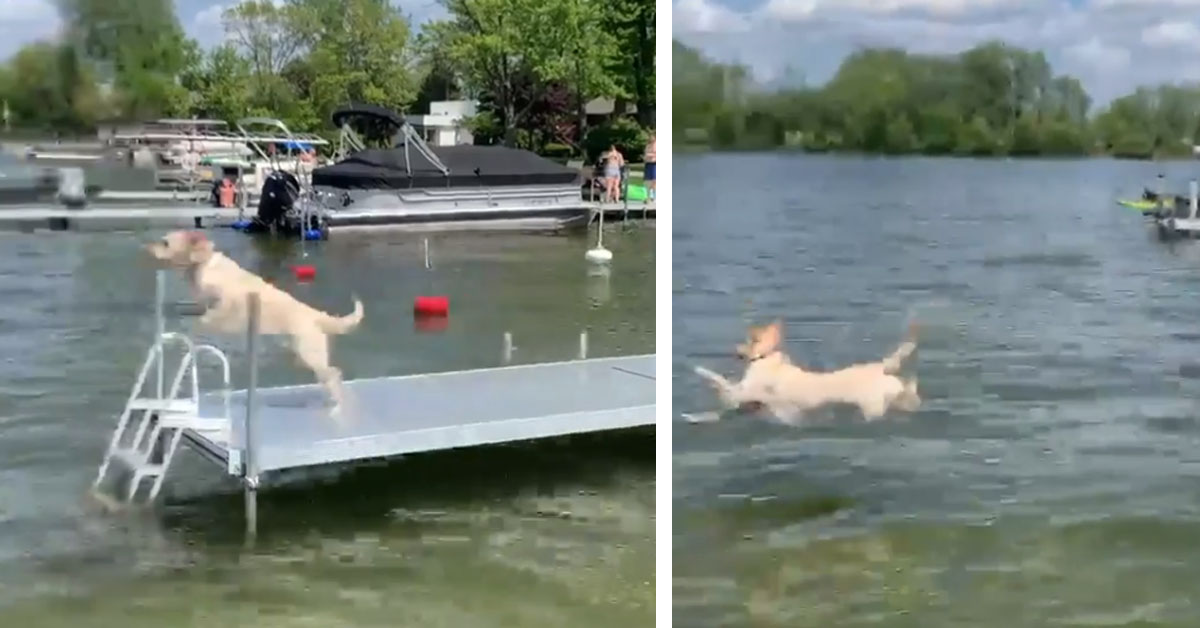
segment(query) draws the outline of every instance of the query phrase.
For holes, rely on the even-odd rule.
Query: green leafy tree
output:
[[[180,114],[186,106],[187,96],[175,81],[188,60],[189,44],[182,31],[170,0],[58,0],[58,7],[66,25],[67,41],[74,45],[81,57],[100,70],[101,80],[110,80],[117,91],[121,109],[130,117],[147,117]]]
[[[533,78],[535,89],[546,89],[555,82],[567,82],[574,85],[581,102],[589,96],[617,91],[614,79],[608,70],[618,50],[615,38],[602,29],[603,5],[587,0],[442,0],[450,18],[427,26],[425,44],[429,54],[444,55],[453,63],[469,90],[477,94],[486,92],[495,101],[507,146],[517,145],[517,131],[528,118],[535,99],[522,97],[522,82]]]

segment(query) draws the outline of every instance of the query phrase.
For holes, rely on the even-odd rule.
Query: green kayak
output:
[[[1159,205],[1158,200],[1147,200],[1143,199],[1131,200],[1118,200],[1118,204],[1124,207],[1137,210],[1146,213],[1151,212],[1157,209]],[[1170,206],[1174,203],[1174,199],[1170,197],[1163,198],[1165,206]]]
[[[646,201],[648,197],[647,188],[643,185],[629,184],[626,189],[625,198],[630,201]]]

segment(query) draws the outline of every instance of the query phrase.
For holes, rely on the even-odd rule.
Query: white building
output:
[[[454,101],[435,101],[430,103],[430,113],[422,115],[407,115],[407,119],[424,140],[433,146],[469,145],[474,143],[473,134],[466,128],[464,120],[477,114],[477,102],[467,100],[456,100]]]

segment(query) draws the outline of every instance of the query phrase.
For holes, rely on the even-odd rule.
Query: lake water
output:
[[[107,517],[93,513],[84,497],[152,336],[153,266],[137,247],[155,234],[2,234],[0,242],[0,626],[549,626],[649,625],[654,615],[654,438],[645,430],[536,444],[414,456],[384,465],[298,474],[260,497],[260,533],[253,548],[244,544],[241,489],[190,451],[175,460],[158,513]],[[502,234],[431,235],[433,270],[424,269],[421,236],[401,234],[347,235],[314,245],[254,241],[231,231],[214,232],[218,245],[241,263],[316,307],[339,314],[351,310],[351,293],[363,299],[367,316],[360,330],[334,340],[334,361],[351,378],[500,365],[503,332],[513,332],[516,363],[574,358],[580,330],[589,329],[589,357],[654,351],[654,229],[611,226],[604,240],[616,256],[609,276],[589,276],[583,254],[590,242],[581,237]],[[449,326],[439,334],[414,330],[411,300],[422,293],[450,295]],[[260,384],[268,386],[312,381],[277,343],[266,342]],[[288,269],[304,252],[319,271],[315,283],[297,285]],[[239,365],[243,338],[215,339]],[[171,328],[194,326],[195,318],[172,317]],[[181,282],[173,278],[169,288],[185,299]]]
[[[1179,192],[1200,169],[1195,162],[1159,164],[1106,160],[1034,161],[869,158],[748,154],[680,156],[675,163],[674,278],[674,597],[676,626],[957,626],[1200,626],[1200,405],[1200,245],[1160,243],[1139,214],[1115,205],[1115,198],[1137,196],[1161,169]],[[689,370],[696,363],[733,375],[739,366],[732,353],[748,322],[785,319],[788,350],[798,362],[825,369],[880,357],[894,348],[912,317],[923,325],[916,367],[925,404],[917,413],[867,424],[852,410],[819,410],[800,428],[735,415],[715,424],[685,424],[678,414],[715,408],[712,394]]]

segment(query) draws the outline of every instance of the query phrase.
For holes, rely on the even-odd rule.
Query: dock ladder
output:
[[[232,425],[230,407],[231,383],[230,365],[227,356],[215,346],[195,343],[185,334],[165,331],[162,308],[166,274],[159,272],[156,279],[158,296],[156,310],[158,329],[157,340],[149,350],[110,440],[107,450],[93,483],[93,491],[98,493],[114,461],[127,468],[132,474],[124,494],[118,493],[112,497],[119,501],[135,503],[144,479],[151,479],[152,483],[143,503],[151,503],[160,492],[166,474],[186,430],[219,432],[228,440]],[[200,417],[200,382],[197,359],[201,353],[215,357],[222,370],[222,410],[217,417]],[[176,343],[183,345],[184,353],[169,383],[165,378],[166,347]],[[187,390],[183,391],[185,377],[188,379]],[[156,372],[154,379],[150,377],[152,371]]]

